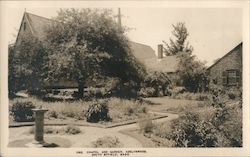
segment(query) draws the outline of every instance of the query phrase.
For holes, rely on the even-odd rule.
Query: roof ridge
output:
[[[242,41],[234,47],[228,52],[218,59],[217,61],[207,68],[207,70],[211,69],[212,67],[218,63],[224,58],[233,52],[234,52],[234,50],[238,47],[244,43]]]
[[[34,16],[45,19],[50,21],[54,21],[52,19],[38,15],[28,12],[25,12],[25,14]]]
[[[151,48],[151,46],[144,44],[133,41],[129,40],[131,42],[142,45],[147,46]]]

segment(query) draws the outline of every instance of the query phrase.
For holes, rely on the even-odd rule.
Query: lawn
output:
[[[212,106],[209,101],[180,100],[172,99],[165,97],[160,98],[147,98],[144,100],[153,102],[147,107],[151,110],[158,112],[171,112],[179,115],[179,118],[171,121],[167,121],[162,123],[153,123],[150,119],[141,124],[139,129],[133,132],[134,136],[139,136],[143,135],[146,139],[152,141],[156,147],[201,147],[242,147],[242,111],[241,102],[233,99],[233,100],[229,98],[218,101],[213,101],[213,103],[217,103],[217,107]],[[221,101],[225,106],[219,106]],[[198,140],[192,140],[194,139],[200,139]],[[203,141],[200,143],[197,141]]]
[[[174,99],[167,97],[160,97],[156,98],[152,97],[153,98],[145,98],[144,100],[152,102],[149,106],[148,104],[148,109],[152,111],[159,112],[164,112],[169,113],[169,112],[173,113],[177,113],[178,114],[186,110],[191,109],[200,110],[204,107],[206,102],[205,101],[201,101],[180,99]]]
[[[11,109],[14,103],[27,102],[31,102],[37,107],[41,107],[48,109],[48,112],[45,113],[45,123],[46,121],[53,122],[67,122],[86,121],[86,117],[85,116],[88,109],[90,105],[97,102],[96,100],[88,101],[81,100],[69,101],[56,101],[52,102],[46,101],[33,97],[29,97],[27,98],[17,98],[10,100],[10,109]],[[134,120],[139,119],[146,117],[150,117],[155,116],[155,114],[149,113],[147,107],[147,103],[141,102],[134,100],[122,99],[112,97],[114,98],[100,99],[99,98],[98,102],[105,102],[107,105],[109,109],[109,115],[111,119],[111,121],[107,122],[99,122],[103,124],[117,123],[121,122]],[[13,118],[10,114],[10,123],[13,122]]]

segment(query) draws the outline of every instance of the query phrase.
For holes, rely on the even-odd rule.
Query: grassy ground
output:
[[[28,97],[30,98],[18,98],[11,100],[10,101],[10,109],[14,103],[24,101],[29,101],[33,103],[36,107],[40,107],[41,106],[44,108],[48,109],[49,111],[45,113],[45,121],[51,121],[59,122],[61,121],[66,122],[83,121],[81,120],[86,121],[85,115],[88,108],[91,104],[96,103],[96,101],[85,101],[81,100],[69,101],[58,101],[50,102],[41,100],[33,97]],[[148,113],[147,106],[147,105],[148,104],[133,100],[129,100],[117,98],[108,98],[110,99],[105,99],[97,100],[101,102],[106,102],[109,108],[109,114],[112,119],[112,121],[111,122],[107,122],[108,124],[113,123],[117,123],[126,121],[131,120],[139,119],[144,117],[155,116],[152,114]],[[10,123],[14,121],[11,115],[10,114]]]
[[[187,100],[174,99],[167,97],[160,97],[158,98],[146,98],[145,100],[152,102],[152,104],[148,106],[148,109],[153,111],[160,112],[166,112],[176,113],[178,114],[188,109],[202,110],[205,105],[205,101]]]

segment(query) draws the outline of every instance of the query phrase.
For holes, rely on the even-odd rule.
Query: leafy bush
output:
[[[172,93],[171,97],[175,99],[179,99],[192,100],[203,101],[208,100],[208,94],[206,93],[196,93],[184,92],[182,93]]]
[[[185,92],[186,89],[183,87],[176,87],[172,89],[171,89],[170,93],[171,91],[171,96],[174,97]]]
[[[92,122],[107,121],[111,120],[108,113],[109,111],[108,105],[105,103],[95,103],[91,105],[90,105],[86,113],[86,117],[88,122]]]
[[[58,112],[53,110],[52,111],[48,111],[46,114],[46,117],[51,118],[56,118],[54,119],[58,118]]]
[[[35,108],[35,107],[31,101],[21,100],[19,100],[15,102],[11,108],[11,112],[13,115],[14,120],[18,122],[28,121],[32,121],[34,120],[33,113],[32,109]]]
[[[155,125],[155,127],[153,131],[154,135],[155,135],[162,138],[167,138],[170,133],[171,128],[170,127],[170,121],[169,123],[168,121],[157,125]]]
[[[98,138],[97,140],[93,142],[92,141],[93,147],[98,148],[117,148],[122,147],[122,144],[117,137],[105,136],[106,137]]]
[[[236,98],[236,94],[232,92],[229,92],[228,95],[229,99],[235,100],[234,99]]]
[[[147,120],[143,120],[139,121],[139,125],[140,129],[143,133],[152,133],[153,131],[154,125],[151,119],[145,119]]]
[[[149,72],[147,76],[145,78],[142,84],[141,83],[141,88],[139,92],[138,91],[138,95],[144,97],[161,96],[169,95],[169,89],[171,85],[171,82],[168,76],[168,74],[161,72]]]
[[[81,133],[81,132],[80,128],[72,125],[68,125],[70,126],[66,126],[63,131],[67,134],[72,134],[73,135]]]
[[[44,129],[44,133],[47,134],[69,134],[73,135],[78,134],[82,132],[80,128],[73,125],[69,125],[60,129],[55,127],[51,127],[45,126]],[[35,127],[31,127],[33,128],[30,128],[29,132],[30,134],[34,134]]]
[[[154,88],[152,87],[143,87],[145,88],[141,88],[138,94],[139,95],[142,97],[152,97],[156,95],[155,92],[156,92]]]
[[[190,112],[186,112],[177,119],[172,121],[171,126],[171,130],[169,135],[168,133],[168,138],[175,141],[177,147],[214,147],[216,144],[217,140],[215,132],[216,131],[212,124],[211,123],[206,121],[202,121],[199,116],[199,114]]]
[[[210,102],[209,100],[211,106],[204,109],[203,112],[199,111],[188,111],[176,119],[171,122],[171,130],[166,137],[171,140],[175,141],[177,147],[183,147],[237,147],[242,147],[242,115],[241,100],[237,103],[228,103],[226,91],[221,88],[217,87],[210,89]]]

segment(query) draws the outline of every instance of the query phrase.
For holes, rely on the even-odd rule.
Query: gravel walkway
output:
[[[131,147],[129,148],[136,147],[142,147],[142,144],[137,140],[127,135],[120,133],[119,131],[132,128],[138,128],[138,124],[137,123],[133,124],[126,125],[110,128],[86,127],[88,126],[78,126],[82,131],[82,133],[75,135],[45,134],[45,137],[62,137],[70,141],[71,141],[71,147],[93,147],[92,142],[97,140],[99,138],[106,136],[117,137],[122,143],[124,148],[125,147]],[[17,141],[15,140],[29,139],[33,139],[33,135],[28,133],[30,132],[28,131],[32,128],[27,126],[28,127],[23,127],[9,128],[10,134],[9,138],[10,142]],[[162,122],[170,120],[178,117],[178,115],[174,114],[168,114],[167,113],[168,117],[155,120],[153,121],[158,122]],[[64,126],[52,126],[59,129]]]

